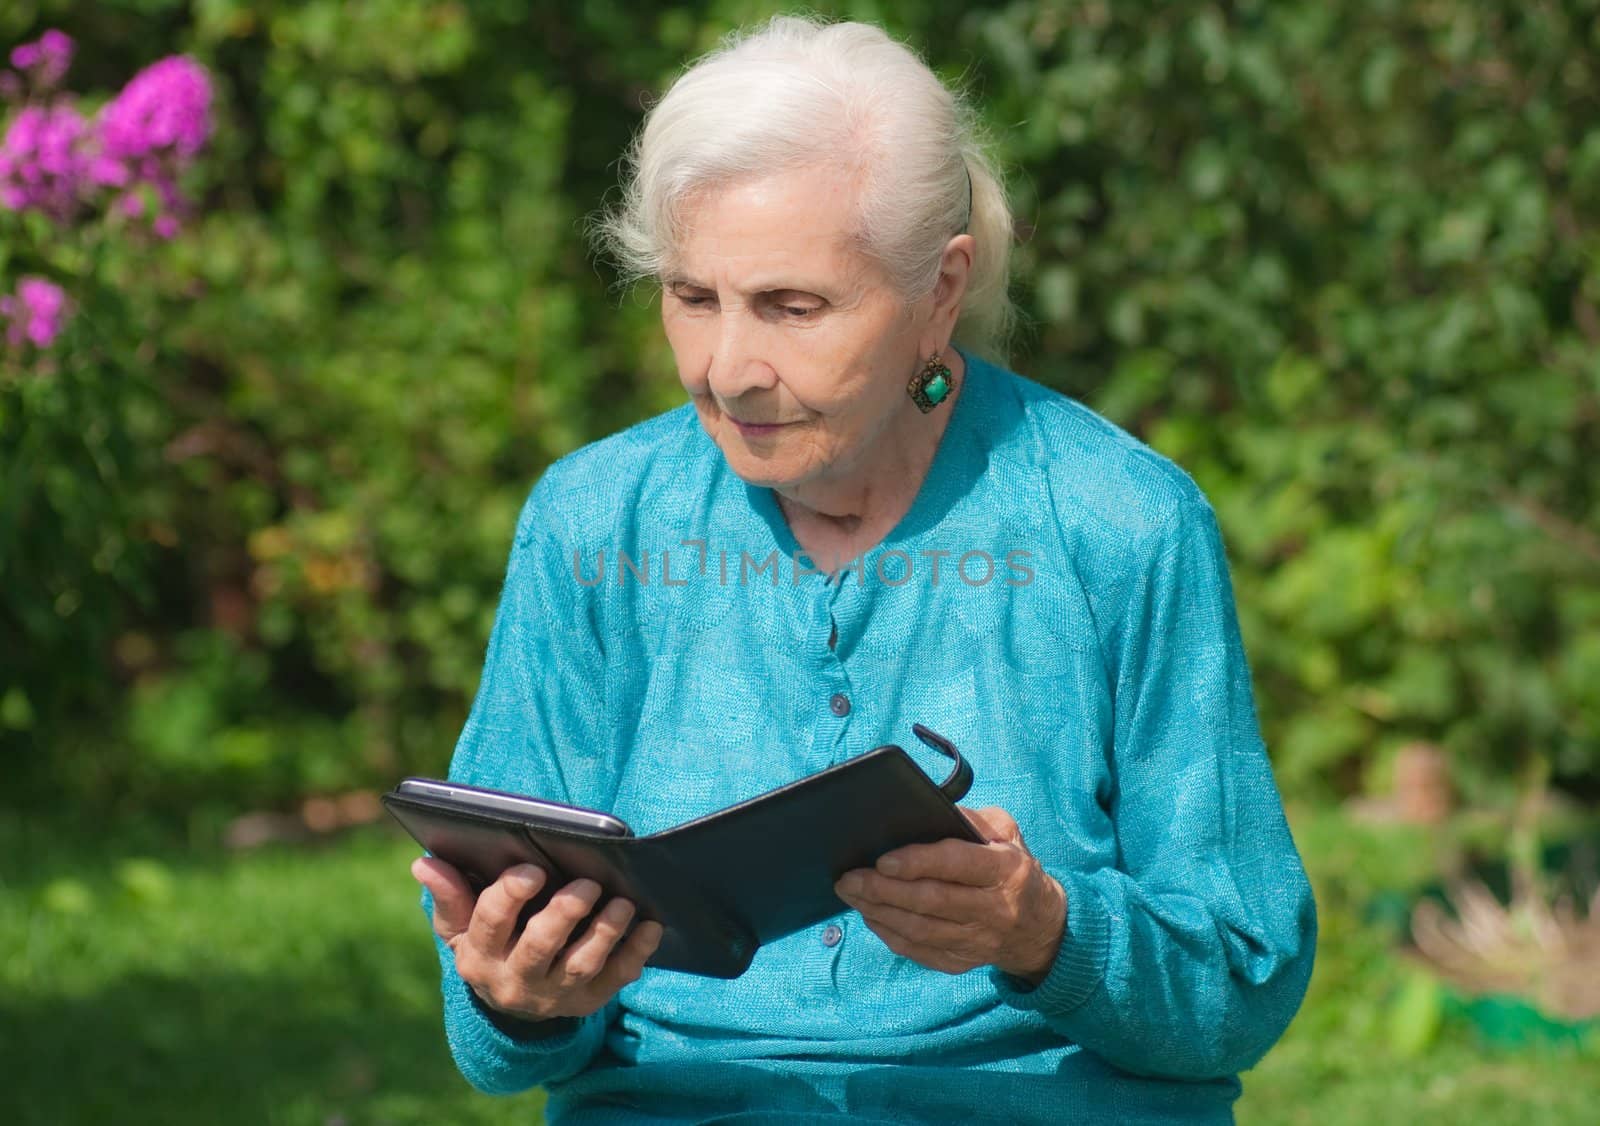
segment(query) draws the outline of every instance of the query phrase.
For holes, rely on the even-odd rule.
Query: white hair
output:
[[[981,141],[973,112],[912,51],[875,26],[855,22],[827,23],[809,18],[778,17],[752,31],[737,32],[680,76],[649,112],[625,159],[621,202],[596,220],[593,231],[630,280],[666,275],[682,228],[678,206],[692,193],[800,166],[829,163],[860,179],[858,238],[864,250],[884,268],[903,299],[918,300],[934,289],[947,240],[963,230],[973,235],[977,248],[955,333],[957,342],[991,354],[1002,349],[1013,318],[1007,277],[1013,230],[1005,189]]]

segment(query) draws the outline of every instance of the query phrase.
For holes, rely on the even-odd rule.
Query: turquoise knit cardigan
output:
[[[1317,921],[1307,880],[1286,824],[1259,731],[1222,540],[1210,504],[1183,470],[1074,400],[971,357],[965,383],[915,503],[882,544],[835,577],[813,571],[769,492],[735,477],[687,404],[573,453],[549,467],[522,509],[480,686],[450,767],[450,778],[616,812],[641,835],[676,825],[890,742],[904,746],[936,778],[943,768],[909,733],[918,721],[952,739],[973,764],[976,781],[964,805],[1002,805],[1069,898],[1068,926],[1053,967],[1037,989],[990,967],[948,976],[896,956],[849,910],[760,950],[747,974],[730,982],[649,969],[601,1012],[514,1036],[474,1001],[440,942],[445,1031],[456,1065],[475,1087],[499,1094],[545,1085],[552,1122],[818,1121],[1111,1123],[1231,1121],[1238,1077],[1279,1038],[1301,1001],[1312,966]]]

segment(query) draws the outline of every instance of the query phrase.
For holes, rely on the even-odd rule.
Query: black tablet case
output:
[[[637,904],[638,918],[660,920],[665,931],[650,966],[730,979],[746,971],[758,947],[846,909],[832,885],[847,870],[872,866],[881,854],[906,845],[954,837],[982,844],[982,838],[955,806],[971,786],[972,770],[949,741],[917,723],[912,730],[923,742],[955,760],[946,781],[935,785],[900,746],[887,745],[723,810],[645,837],[611,837],[552,829],[504,815],[466,811],[452,803],[393,792],[381,796],[387,808],[425,849],[486,884],[512,865],[532,862],[555,875],[523,914],[531,914],[563,883],[585,876]]]

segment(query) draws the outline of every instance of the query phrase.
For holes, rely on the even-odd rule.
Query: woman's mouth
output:
[[[731,421],[741,434],[747,437],[757,437],[771,435],[786,427],[790,423],[749,423],[729,417]]]

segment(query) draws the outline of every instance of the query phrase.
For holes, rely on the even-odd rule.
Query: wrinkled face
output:
[[[690,394],[702,424],[741,479],[779,489],[831,478],[845,480],[876,439],[891,437],[893,421],[912,405],[904,386],[919,365],[920,336],[927,335],[933,300],[906,303],[881,267],[850,242],[854,185],[830,169],[815,169],[748,181],[693,197],[684,211],[688,229],[663,284],[662,319],[683,385]]]

